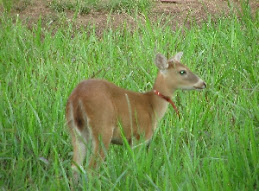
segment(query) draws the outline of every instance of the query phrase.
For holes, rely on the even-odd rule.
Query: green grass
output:
[[[59,12],[62,12],[66,10],[71,10],[77,12],[81,14],[88,14],[91,10],[97,11],[120,12],[118,13],[125,12],[131,13],[140,12],[147,12],[151,7],[153,1],[151,0],[71,0],[52,0],[50,3],[50,7]]]
[[[203,91],[178,91],[174,98],[182,116],[180,121],[171,107],[159,125],[159,129],[154,136],[148,152],[144,145],[131,150],[125,146],[111,146],[105,162],[95,174],[87,174],[87,182],[84,177],[78,186],[87,190],[247,190],[258,190],[258,143],[259,112],[258,95],[258,13],[255,19],[250,18],[249,10],[240,18],[222,18],[215,21],[209,20],[200,27],[194,25],[191,29],[172,31],[168,25],[161,27],[148,21],[135,31],[131,32],[123,28],[113,31],[107,29],[100,38],[95,35],[94,29],[85,29],[81,31],[73,31],[72,26],[60,27],[53,36],[52,31],[45,31],[40,22],[30,31],[18,20],[14,22],[5,15],[1,15],[0,34],[0,189],[5,190],[69,190],[71,171],[72,148],[64,117],[66,100],[73,89],[80,81],[94,75],[98,78],[104,78],[124,88],[142,92],[151,89],[157,70],[153,62],[156,50],[170,56],[178,51],[184,50],[183,62],[207,82],[207,89]]]
[[[127,12],[132,14],[141,12],[142,13],[147,13],[150,9],[151,8],[154,1],[152,0],[52,0],[47,2],[46,1],[46,6],[48,6],[54,10],[58,12],[72,11],[76,13],[83,14],[87,14],[91,12],[91,11],[112,12],[123,13]],[[3,6],[3,7],[6,12],[10,12],[13,9],[20,11],[21,11],[27,8],[27,6],[33,4],[35,0],[0,0],[0,7]]]
[[[12,10],[21,11],[25,10],[28,6],[32,4],[33,0],[0,0],[0,9],[4,8],[3,9],[4,11],[9,12]]]

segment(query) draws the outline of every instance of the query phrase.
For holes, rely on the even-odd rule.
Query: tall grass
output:
[[[182,117],[179,121],[171,107],[161,122],[147,152],[144,145],[131,150],[126,147],[112,146],[109,151],[106,160],[96,172],[91,174],[82,174],[82,180],[77,187],[90,190],[258,190],[258,130],[259,122],[258,91],[258,17],[254,19],[245,15],[239,19],[235,17],[218,19],[216,22],[209,20],[200,27],[195,26],[182,33],[182,29],[173,32],[169,26],[160,27],[149,22],[130,33],[127,29],[106,30],[101,38],[96,37],[94,30],[85,28],[84,31],[73,31],[71,26],[58,29],[54,35],[51,31],[45,31],[40,22],[31,32],[18,19],[14,21],[3,15],[0,21],[0,149],[0,189],[5,190],[69,190],[71,171],[70,166],[72,157],[70,139],[65,123],[64,112],[66,101],[73,88],[82,80],[93,76],[106,79],[124,88],[142,92],[151,89],[157,71],[152,59],[158,51],[170,56],[178,51],[184,50],[183,62],[187,65],[207,82],[208,86],[205,91],[195,92],[178,91],[174,99],[180,110]]]

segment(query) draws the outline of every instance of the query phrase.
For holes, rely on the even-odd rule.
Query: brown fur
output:
[[[150,140],[157,126],[157,121],[162,118],[166,111],[168,104],[165,100],[153,93],[153,91],[143,93],[139,93],[123,89],[105,80],[94,79],[90,79],[81,82],[73,91],[68,100],[66,110],[66,116],[71,135],[74,152],[73,160],[77,165],[81,166],[86,153],[86,147],[89,142],[92,143],[93,151],[93,155],[90,161],[90,166],[95,166],[96,162],[96,157],[104,158],[104,150],[109,148],[110,143],[123,144],[122,133],[120,128],[120,124],[124,135],[131,145],[133,136],[138,140],[142,135],[146,141]],[[156,64],[160,71],[159,72],[154,85],[154,89],[167,96],[171,97],[176,89],[200,89],[205,88],[205,83],[195,75],[185,66],[180,63],[180,58],[183,53],[179,53],[168,61],[163,55],[158,54],[156,58]],[[187,75],[179,75],[180,70],[185,70]],[[105,148],[101,148],[100,140]],[[74,164],[72,168],[76,168]]]

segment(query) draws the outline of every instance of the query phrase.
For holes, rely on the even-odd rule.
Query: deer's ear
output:
[[[183,54],[183,52],[180,52],[176,53],[176,54],[172,59],[171,57],[170,61],[175,61],[180,62],[181,60],[181,58]]]
[[[162,71],[167,69],[169,65],[168,64],[167,58],[163,55],[159,53],[156,55],[155,63],[156,65],[159,69],[160,70]]]

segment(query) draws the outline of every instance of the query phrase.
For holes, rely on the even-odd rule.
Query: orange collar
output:
[[[153,90],[154,93],[168,102],[172,105],[175,111],[179,118],[180,118],[180,115],[178,110],[174,103],[171,99],[171,98],[162,94],[158,91],[157,90]]]

